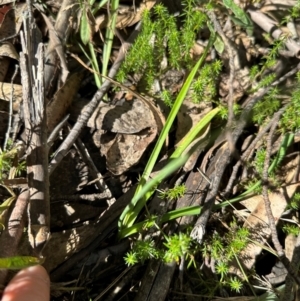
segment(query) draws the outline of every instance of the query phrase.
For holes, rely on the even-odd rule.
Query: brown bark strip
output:
[[[27,205],[28,204],[29,194],[28,189],[23,189],[15,202],[14,208],[12,210],[8,219],[5,223],[5,228],[3,232],[0,237],[0,257],[9,257],[13,256],[18,255],[17,250],[20,240],[22,236],[25,223],[25,217]],[[5,283],[8,272],[7,270],[0,270],[0,285]]]
[[[20,62],[23,88],[24,108],[24,117],[27,145],[27,174],[30,199],[28,207],[28,227],[29,241],[35,253],[39,254],[47,241],[51,230],[49,226],[50,220],[49,192],[48,173],[47,129],[44,90],[44,52],[43,45],[36,40],[34,41],[30,38],[38,36],[36,26],[29,13],[29,17],[24,21],[25,35],[21,32],[22,48],[23,52],[20,55]]]

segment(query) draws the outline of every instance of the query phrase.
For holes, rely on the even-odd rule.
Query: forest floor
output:
[[[42,1],[15,1],[1,0],[0,5],[0,151],[0,258],[6,258],[1,267],[19,269],[30,264],[28,257],[44,265],[52,278],[51,300],[298,300],[300,280],[298,273],[300,261],[299,206],[300,72],[300,2],[291,0],[281,3],[275,0],[257,1],[161,1],[90,1],[86,0]],[[14,273],[5,269],[0,271],[0,281],[4,286]]]

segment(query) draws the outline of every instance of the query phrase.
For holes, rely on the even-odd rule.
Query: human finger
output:
[[[37,265],[22,270],[17,274],[13,278],[5,289],[1,301],[50,301],[50,281],[49,276],[46,270],[41,265]]]

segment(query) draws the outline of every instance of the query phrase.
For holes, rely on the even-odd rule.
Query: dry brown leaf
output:
[[[106,155],[107,159],[107,167],[109,171],[116,175],[121,175],[133,166],[139,162],[141,158],[148,146],[155,138],[157,134],[157,130],[153,128],[144,130],[140,133],[134,135],[118,134],[112,145],[108,151]]]
[[[15,48],[11,43],[7,42],[4,42],[0,47],[0,56],[4,57],[8,57],[17,60],[19,60],[19,56]]]
[[[5,15],[12,7],[11,5],[2,5],[0,8],[0,23],[1,25],[4,19]]]
[[[2,39],[18,34],[22,25],[23,19],[22,15],[23,13],[27,8],[27,4],[25,3],[16,3],[14,9],[9,10],[6,14],[4,19],[1,25],[0,32],[0,39]]]
[[[116,28],[122,29],[126,27],[129,27],[135,24],[141,20],[142,12],[146,9],[150,10],[154,5],[157,2],[154,0],[144,0],[140,5],[139,7],[131,7],[120,9],[118,10],[118,14],[116,22]],[[101,15],[95,18],[95,31],[98,32],[100,28],[101,29],[107,27],[108,23],[109,17],[108,15]]]
[[[270,235],[270,229],[268,225],[269,222],[266,213],[265,204],[262,195],[257,195],[241,202],[251,213],[246,220],[243,227],[249,228],[256,237],[255,240],[259,244],[249,244],[245,250],[239,256],[241,264],[246,268],[251,269],[255,263],[257,256],[262,252],[262,247],[266,242]],[[273,215],[276,223],[277,223],[285,209],[289,200],[294,194],[300,184],[297,182],[292,184],[288,184],[277,192],[273,192],[269,194],[269,198]],[[299,173],[296,167],[299,160],[298,156],[285,166],[287,171],[285,174],[285,183],[288,183]],[[241,275],[239,269],[235,266],[231,268],[232,272],[238,275]]]
[[[94,113],[88,122],[88,126],[97,129],[93,136],[93,139],[96,146],[100,147],[101,154],[105,156],[107,169],[115,175],[120,175],[139,162],[148,145],[154,140],[161,127],[157,125],[157,122],[151,106],[156,107],[153,105],[145,102],[139,99],[134,99],[131,101],[126,101],[122,99],[114,106],[106,104],[102,102],[99,107],[97,112]]]
[[[262,195],[251,198],[252,201],[257,204],[256,208],[253,210],[245,222],[244,225],[245,228],[249,228],[256,236],[255,240],[258,244],[250,243],[246,248],[239,256],[240,263],[247,269],[251,269],[255,263],[256,257],[260,254],[262,250],[261,246],[265,244],[270,235],[270,229],[268,225],[268,217],[267,217],[263,198]],[[295,192],[299,185],[299,183],[291,184],[285,187],[280,189],[277,193],[274,192],[269,194],[272,212],[276,223],[277,223],[285,209],[287,205],[287,201],[285,197],[291,198]],[[232,267],[232,272],[239,275],[240,271],[237,267]]]
[[[16,51],[14,47],[11,43],[7,42],[5,43],[3,43],[0,47],[0,58],[1,62],[0,67],[0,82],[4,81],[4,80],[10,64],[10,58],[17,60],[19,59],[18,53]]]
[[[288,234],[285,239],[285,253],[287,258],[288,258],[291,262],[294,251],[297,238],[294,234]]]
[[[140,99],[136,99],[131,102],[125,101],[114,106],[110,106],[104,105],[99,112],[98,117],[96,123],[96,128],[115,133],[130,134],[137,133],[149,127],[149,124],[153,123],[154,116],[151,111],[147,114],[144,113],[148,111],[146,106]]]
[[[300,159],[299,155],[298,154],[295,158],[286,163],[280,172],[281,175],[278,176],[281,181],[287,184],[294,182],[294,177],[298,175],[298,167]],[[247,208],[250,212],[253,212],[258,205],[259,202],[261,201],[260,196],[255,196],[246,199],[240,202],[243,206]]]
[[[0,0],[0,5],[8,4],[11,3],[15,3],[15,0]]]
[[[7,101],[10,101],[11,97],[11,92],[13,88],[13,111],[17,112],[19,110],[19,106],[22,100],[22,85],[13,84],[13,85],[9,83],[5,83],[1,82],[0,85],[0,98]]]

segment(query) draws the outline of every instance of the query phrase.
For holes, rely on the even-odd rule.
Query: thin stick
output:
[[[103,97],[107,92],[111,85],[111,81],[105,80],[100,89],[96,93],[84,112],[79,116],[77,121],[72,129],[69,134],[58,149],[54,156],[49,165],[49,176],[62,160],[76,140],[79,136],[82,130],[86,125],[89,119],[99,104]],[[117,58],[110,70],[109,75],[110,78],[113,78],[116,74],[121,64],[125,58],[125,54],[134,41],[140,31],[141,27],[141,22],[139,22],[134,31],[131,35],[126,43],[122,46],[120,50]]]
[[[196,223],[194,228],[191,233],[191,237],[197,240],[201,245],[205,232],[205,228],[209,218],[211,211],[216,199],[223,174],[227,165],[231,162],[232,156],[231,148],[229,146],[222,154],[215,166],[214,172],[210,177],[214,179],[211,186],[212,186],[207,195],[205,201],[202,212]],[[232,142],[235,143],[239,138],[248,122],[249,117],[251,111],[253,107],[262,97],[268,93],[271,88],[281,83],[291,76],[298,72],[300,68],[300,64],[274,82],[267,88],[263,88],[258,91],[252,96],[245,101],[245,105],[242,113],[240,117],[232,134]]]

